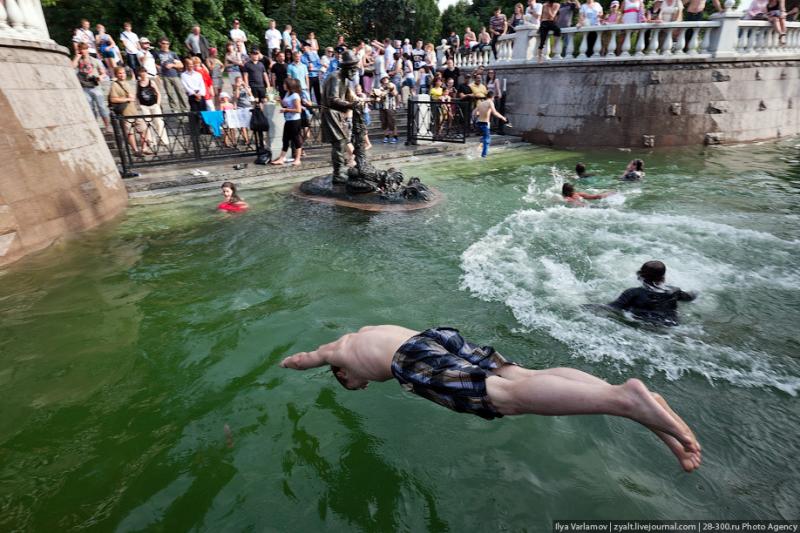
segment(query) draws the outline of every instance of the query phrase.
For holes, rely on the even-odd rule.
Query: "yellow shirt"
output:
[[[483,83],[479,84],[471,83],[468,85],[472,92],[473,98],[483,98],[487,97],[488,92],[488,88]]]
[[[430,96],[431,97],[433,101],[439,101],[443,95],[444,89],[443,87],[432,87],[429,92]]]

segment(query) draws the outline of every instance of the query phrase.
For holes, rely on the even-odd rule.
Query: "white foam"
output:
[[[657,258],[668,264],[668,282],[688,290],[702,290],[702,297],[685,310],[712,317],[722,298],[738,291],[798,290],[800,273],[784,267],[800,248],[800,241],[782,239],[768,233],[726,225],[689,216],[625,212],[608,205],[603,209],[572,209],[562,206],[516,211],[463,252],[461,286],[482,300],[503,302],[526,330],[542,330],[567,345],[575,356],[594,361],[610,362],[617,366],[643,366],[646,373],[662,372],[672,381],[689,372],[743,386],[772,386],[795,396],[800,389],[800,378],[782,365],[779,359],[758,350],[757,338],[748,346],[730,346],[706,332],[700,320],[663,331],[639,328],[581,309],[583,303],[611,301],[625,288],[635,284],[633,270],[644,261]],[[532,180],[526,196],[542,196]]]

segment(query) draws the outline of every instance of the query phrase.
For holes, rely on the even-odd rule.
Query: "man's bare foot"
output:
[[[702,461],[701,452],[689,452],[685,451],[683,445],[676,439],[672,436],[648,426],[651,431],[663,441],[676,457],[684,471],[690,473],[699,467]]]
[[[681,424],[665,409],[660,405],[642,382],[637,379],[629,379],[622,387],[629,395],[628,400],[632,402],[626,416],[644,425],[653,430],[663,432],[678,440],[686,452],[700,452],[696,440],[685,424]]]
[[[277,159],[269,162],[271,163],[269,164],[278,166],[284,164],[284,160],[282,159]]]
[[[301,166],[301,161],[299,159],[295,159],[295,160],[292,164],[292,166]]]

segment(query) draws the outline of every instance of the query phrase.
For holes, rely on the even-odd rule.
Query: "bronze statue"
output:
[[[328,76],[323,85],[320,104],[321,110],[321,130],[323,142],[330,142],[332,148],[331,157],[333,169],[332,181],[336,184],[345,184],[348,179],[345,163],[346,144],[351,140],[351,133],[345,117],[346,112],[361,106],[350,86],[350,80],[357,80],[358,60],[351,51],[347,50],[342,54],[338,71]]]
[[[367,161],[364,138],[368,134],[365,119],[365,104],[369,101],[358,98],[350,83],[357,82],[358,58],[348,49],[342,55],[339,65],[339,70],[328,76],[323,85],[320,104],[322,140],[331,144],[332,175],[305,181],[300,187],[300,192],[312,197],[358,197],[360,202],[366,204],[385,204],[409,202],[430,202],[434,194],[417,178],[411,178],[406,185],[402,173],[393,168],[379,171]],[[347,168],[345,157],[347,146],[351,141],[353,145],[355,167]],[[345,115],[352,111],[352,129]]]

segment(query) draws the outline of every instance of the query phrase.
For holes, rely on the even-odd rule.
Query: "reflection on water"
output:
[[[475,531],[548,529],[553,518],[799,518],[797,399],[799,381],[797,323],[800,156],[796,142],[645,154],[648,178],[640,184],[623,184],[614,179],[632,154],[614,151],[577,153],[530,148],[495,155],[488,161],[453,160],[408,170],[446,193],[447,202],[417,213],[362,213],[302,202],[279,190],[246,193],[253,210],[235,218],[213,212],[214,197],[183,198],[158,206],[131,208],[125,220],[28,258],[0,275],[0,530],[45,531],[321,531]],[[492,344],[510,357],[530,366],[575,366],[614,381],[642,373],[695,428],[704,446],[704,466],[696,475],[684,476],[652,434],[628,421],[603,417],[511,418],[491,422],[450,412],[385,383],[357,393],[338,389],[325,369],[293,374],[276,366],[284,355],[318,345],[368,323],[397,323],[416,328],[453,324],[478,343]],[[702,292],[699,300],[682,308],[683,325],[670,331],[646,331],[580,311],[582,302],[609,300],[634,282],[634,270],[653,255],[666,261],[671,283]],[[579,184],[579,190],[618,190],[618,194],[585,209],[563,208],[556,192],[579,159],[597,176]]]

